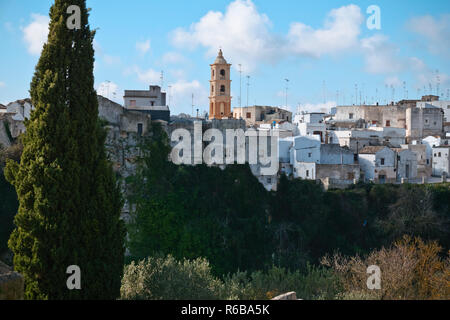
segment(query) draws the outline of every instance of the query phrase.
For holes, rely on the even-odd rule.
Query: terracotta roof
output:
[[[381,150],[387,147],[383,146],[367,146],[365,147],[358,152],[361,154],[375,154]]]

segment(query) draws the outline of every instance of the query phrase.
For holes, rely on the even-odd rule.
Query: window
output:
[[[272,179],[270,178],[271,177],[267,178],[267,183],[271,184],[272,183]]]
[[[153,101],[151,101],[151,106],[154,106],[155,104],[155,102]]]
[[[143,130],[143,125],[142,123],[138,123],[137,129],[138,133],[138,136],[142,136]]]
[[[425,123],[428,124],[429,122],[429,120],[427,119],[425,119]]]
[[[220,88],[220,92],[224,94],[225,92],[225,87],[223,84]]]
[[[353,119],[354,115],[353,113],[349,113],[349,119]]]
[[[306,170],[306,177],[309,177],[309,170]]]
[[[441,152],[439,152],[438,155],[438,157],[441,157]]]
[[[223,69],[221,70],[220,71],[220,75],[223,77],[225,77],[225,70]]]
[[[353,172],[349,172],[348,174],[347,172],[347,178],[348,180],[352,180],[356,177],[355,176]]]
[[[249,112],[246,113],[246,118],[249,119],[251,118],[251,113]]]
[[[308,153],[308,157],[311,158],[312,157],[312,153]]]
[[[211,90],[212,93],[214,93],[214,85],[212,85]]]
[[[385,164],[385,160],[386,159],[382,158],[379,160],[381,161],[381,165],[384,165]]]
[[[212,71],[212,77],[216,76],[215,75],[215,71],[213,69]]]
[[[428,158],[426,161],[426,162],[428,166],[430,162]]]
[[[136,106],[136,100],[130,100],[130,106]]]
[[[390,127],[391,123],[390,120],[386,120],[386,127]]]

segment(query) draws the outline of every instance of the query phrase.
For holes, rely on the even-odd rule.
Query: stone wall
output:
[[[12,269],[0,261],[0,300],[23,300],[24,296],[24,279],[19,273],[12,271]]]
[[[11,144],[9,137],[7,133],[7,129],[5,123],[6,119],[5,121],[0,115],[0,148],[3,147],[9,147]]]
[[[316,167],[316,179],[330,178],[337,180],[348,180],[352,182],[355,178],[358,182],[360,178],[360,168],[359,164],[317,164]]]

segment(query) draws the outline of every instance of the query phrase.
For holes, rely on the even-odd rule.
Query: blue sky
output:
[[[448,97],[450,86],[450,1],[444,0],[352,1],[247,0],[225,1],[137,0],[121,1],[87,0],[88,6],[92,9],[90,19],[91,28],[98,29],[95,41],[96,57],[95,69],[96,89],[102,94],[121,103],[124,89],[145,89],[151,84],[160,84],[160,72],[164,71],[163,87],[169,94],[172,114],[191,113],[191,95],[194,94],[194,106],[202,111],[208,109],[209,67],[221,47],[228,62],[233,64],[232,79],[233,106],[239,106],[240,79],[237,65],[242,64],[242,106],[247,104],[247,75],[250,76],[249,104],[286,106],[286,79],[289,79],[287,109],[316,111],[338,104],[351,104],[360,101],[370,103],[412,98],[424,93],[439,93],[444,100]],[[0,101],[4,104],[28,96],[29,85],[43,42],[46,38],[50,0],[0,0]],[[381,30],[368,30],[366,20],[371,16],[365,12],[370,5],[378,5],[381,15]]]

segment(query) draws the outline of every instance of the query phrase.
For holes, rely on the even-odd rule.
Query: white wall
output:
[[[417,107],[424,108],[426,104],[435,106],[441,108],[444,112],[444,122],[450,122],[450,101],[447,101],[444,100],[440,101],[423,102],[419,102],[417,103]]]
[[[291,149],[291,164],[294,164],[296,162],[310,162],[319,163],[320,159],[320,146],[321,142],[315,137],[307,136],[309,137],[300,136],[296,136],[298,137],[294,137],[294,143]]]
[[[358,157],[361,170],[362,171],[364,172],[365,179],[369,180],[373,180],[374,179],[374,175],[375,165],[376,155],[374,154],[359,154]]]
[[[432,167],[433,175],[436,176],[440,176],[444,173],[449,174],[450,172],[450,148],[446,147],[435,147],[437,148],[433,148],[433,162]]]
[[[397,162],[397,174],[398,178],[402,178],[415,179],[417,176],[417,154],[408,149],[405,149],[397,153],[399,159]],[[408,172],[407,170],[408,167]]]
[[[294,178],[300,178],[308,180],[315,180],[316,178],[316,163],[298,162],[293,166],[294,170]]]

